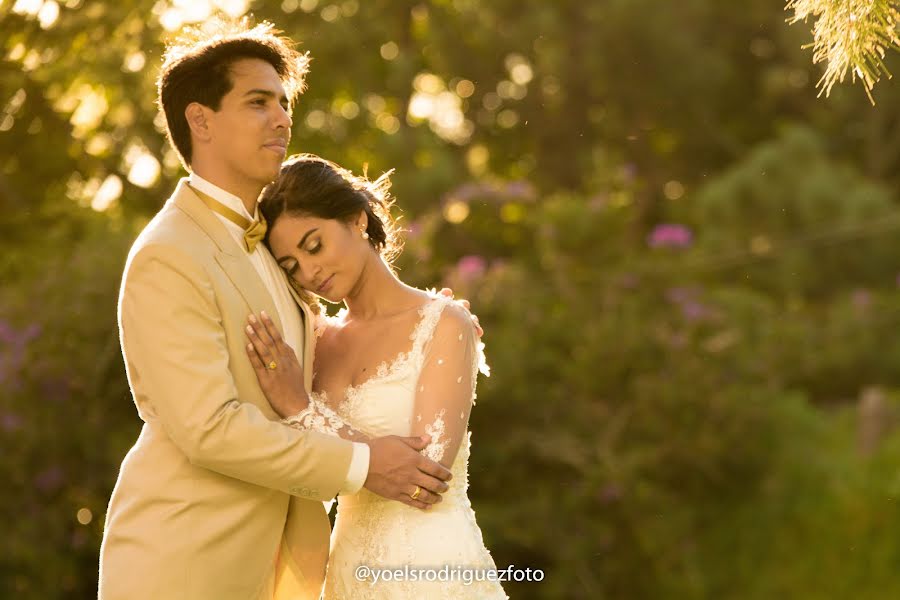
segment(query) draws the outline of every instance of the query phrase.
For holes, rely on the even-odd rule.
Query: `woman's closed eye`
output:
[[[296,261],[291,261],[289,262],[284,262],[280,263],[281,267],[289,277],[292,277],[297,270],[298,264]]]

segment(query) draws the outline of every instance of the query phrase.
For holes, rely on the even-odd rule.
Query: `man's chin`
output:
[[[259,180],[264,187],[270,184],[277,179],[280,173],[280,165],[275,170],[270,169],[266,170],[266,172],[260,175]]]

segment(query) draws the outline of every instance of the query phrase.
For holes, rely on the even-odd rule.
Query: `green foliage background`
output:
[[[314,57],[308,90],[295,108],[292,151],[314,152],[372,176],[395,167],[394,186],[409,233],[400,275],[422,287],[448,284],[472,302],[483,323],[492,377],[482,381],[473,418],[472,501],[497,564],[543,569],[544,582],[508,586],[513,598],[888,598],[900,595],[900,437],[894,432],[900,388],[900,187],[900,96],[890,80],[874,88],[874,108],[861,88],[835,87],[829,99],[818,99],[805,28],[787,25],[780,3],[623,0],[576,2],[437,0],[426,2],[292,0],[217,5],[273,21]],[[183,175],[158,129],[153,85],[169,23],[199,3],[15,0],[0,3],[0,515],[0,596],[25,599],[94,598],[103,516],[119,463],[139,431],[118,349],[114,302],[128,245]],[[430,120],[411,108],[422,92],[449,94]],[[442,116],[458,115],[456,133],[441,129]]]

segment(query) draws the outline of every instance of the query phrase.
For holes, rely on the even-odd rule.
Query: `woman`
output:
[[[274,409],[294,428],[312,428],[357,441],[385,435],[430,435],[431,442],[422,453],[450,469],[454,477],[441,502],[426,511],[387,500],[364,489],[355,494],[339,497],[324,591],[324,599],[401,598],[507,598],[491,570],[496,568],[485,546],[466,493],[469,444],[467,425],[479,368],[488,373],[481,347],[468,313],[449,299],[405,285],[392,271],[389,260],[397,254],[396,232],[390,216],[387,175],[371,183],[317,156],[303,155],[287,160],[278,179],[264,191],[260,208],[268,224],[266,244],[295,287],[334,303],[343,301],[347,306],[334,318],[320,318],[312,394],[308,397],[303,389],[301,368],[268,319],[252,320],[248,352],[262,387]],[[409,493],[414,500],[427,493],[417,487]]]

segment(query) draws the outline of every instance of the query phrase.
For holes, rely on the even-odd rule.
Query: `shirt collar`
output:
[[[258,208],[255,209],[256,215],[249,215],[241,199],[235,195],[228,192],[192,172],[189,179],[192,186],[208,195],[249,220],[253,221],[257,219],[258,212]]]

